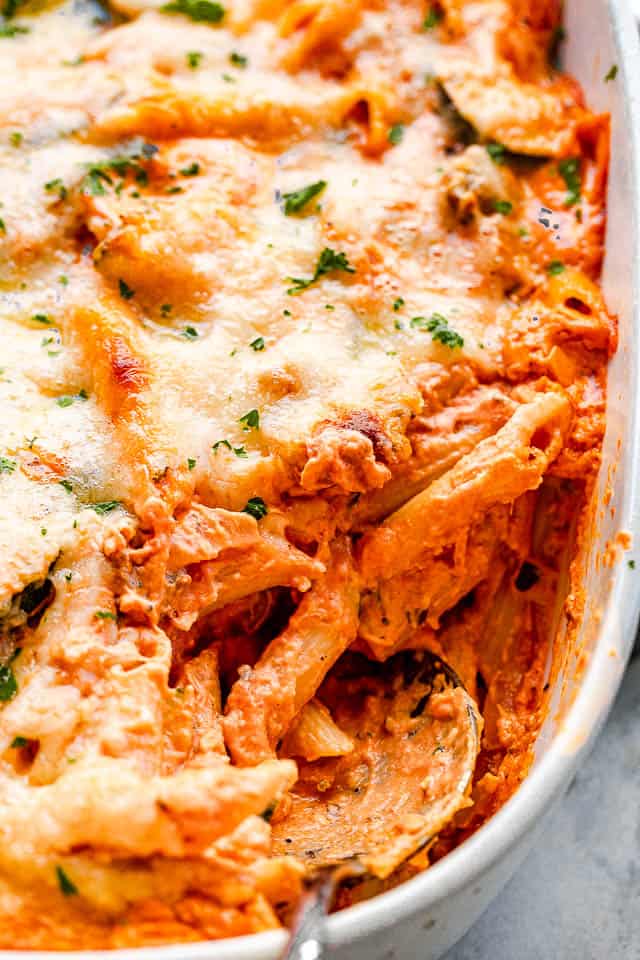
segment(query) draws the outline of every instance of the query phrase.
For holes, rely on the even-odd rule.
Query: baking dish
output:
[[[610,110],[613,118],[613,143],[609,211],[608,250],[603,283],[610,307],[620,317],[620,348],[611,368],[608,425],[597,503],[604,505],[595,511],[594,529],[585,563],[586,614],[578,640],[555,692],[553,709],[539,742],[538,757],[532,774],[512,801],[473,838],[425,874],[387,894],[334,916],[329,924],[337,958],[439,957],[472,924],[533,843],[544,813],[560,797],[605,716],[618,684],[633,637],[637,611],[633,570],[626,565],[634,552],[623,552],[624,542],[618,538],[616,562],[604,562],[615,555],[616,535],[623,531],[634,533],[637,525],[637,496],[634,479],[638,460],[635,424],[637,417],[637,349],[635,325],[637,281],[637,107],[631,86],[636,55],[635,27],[628,11],[600,0],[574,0],[567,8],[567,66],[583,84],[588,100],[597,109]],[[131,958],[224,960],[277,957],[284,936],[280,933],[217,943],[117,952],[118,959]],[[614,63],[620,68],[615,81],[605,83],[604,78]],[[102,954],[86,952],[74,955],[88,959]]]

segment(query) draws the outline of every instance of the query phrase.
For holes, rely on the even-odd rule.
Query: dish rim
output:
[[[575,699],[541,759],[505,805],[470,838],[429,869],[389,891],[336,913],[328,919],[330,945],[337,947],[358,939],[364,929],[368,936],[432,907],[473,882],[478,881],[530,831],[568,780],[578,761],[594,740],[616,696],[633,646],[640,610],[640,592],[635,581],[638,575],[624,563],[618,563],[594,648]],[[604,0],[614,39],[623,92],[624,116],[628,138],[632,191],[632,266],[634,353],[637,363],[640,359],[640,87],[636,68],[640,61],[640,44],[637,25],[627,0]],[[223,940],[110,950],[36,951],[0,951],[0,959],[23,957],[27,960],[138,960],[271,960],[285,941],[286,931],[278,930]],[[625,459],[629,468],[620,515],[620,529],[640,536],[640,437],[640,384],[631,399]]]

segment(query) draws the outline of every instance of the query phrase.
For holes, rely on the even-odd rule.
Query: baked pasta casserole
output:
[[[239,936],[288,924],[306,871],[330,835],[367,814],[368,779],[389,733],[383,663],[397,651],[426,649],[451,664],[483,716],[482,743],[467,804],[431,845],[393,873],[342,891],[342,906],[427,868],[491,816],[525,777],[544,712],[559,623],[581,613],[577,555],[600,454],[605,408],[606,365],[617,335],[597,285],[602,253],[609,118],[588,111],[579,87],[554,61],[562,38],[558,0],[110,0],[3,0],[0,49],[0,948],[111,948]],[[454,761],[445,745],[434,748],[434,778]],[[399,764],[391,779],[400,792],[409,773]]]

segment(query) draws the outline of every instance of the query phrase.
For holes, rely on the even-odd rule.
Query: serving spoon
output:
[[[307,883],[282,960],[320,960],[326,954],[326,917],[338,890],[345,881],[384,880],[411,856],[430,847],[458,810],[466,806],[479,750],[482,721],[477,707],[454,670],[438,656],[423,650],[398,653],[383,663],[373,663],[360,655],[348,655],[329,681],[340,693],[334,715],[340,727],[354,738],[354,751],[346,756],[316,761],[313,765],[301,766],[301,777],[293,791],[291,809],[284,820],[274,825],[274,851],[298,856],[309,864]]]

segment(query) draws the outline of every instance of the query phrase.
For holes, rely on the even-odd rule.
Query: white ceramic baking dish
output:
[[[640,58],[636,26],[627,0],[566,0],[566,67],[582,82],[590,106],[611,113],[613,124],[607,251],[603,282],[610,309],[619,315],[620,345],[610,369],[608,420],[598,502],[604,505],[597,515],[597,534],[589,548],[585,585],[588,601],[580,639],[581,650],[587,653],[587,669],[577,674],[573,660],[558,684],[555,707],[541,735],[534,769],[511,801],[472,838],[424,874],[386,894],[333,916],[329,922],[333,960],[436,960],[467,931],[512,874],[536,839],[545,814],[562,796],[606,716],[619,685],[634,639],[640,602],[640,540],[636,571],[627,565],[634,556],[633,548],[610,566],[601,561],[606,550],[621,530],[640,536],[640,393],[639,370],[640,306],[638,301],[640,273]],[[219,942],[112,952],[76,952],[71,955],[77,960],[276,960],[286,936],[279,932]],[[61,953],[28,953],[30,960],[59,960]],[[604,83],[604,76],[613,64],[619,65],[616,80]],[[24,957],[25,953],[0,952],[0,959]]]

